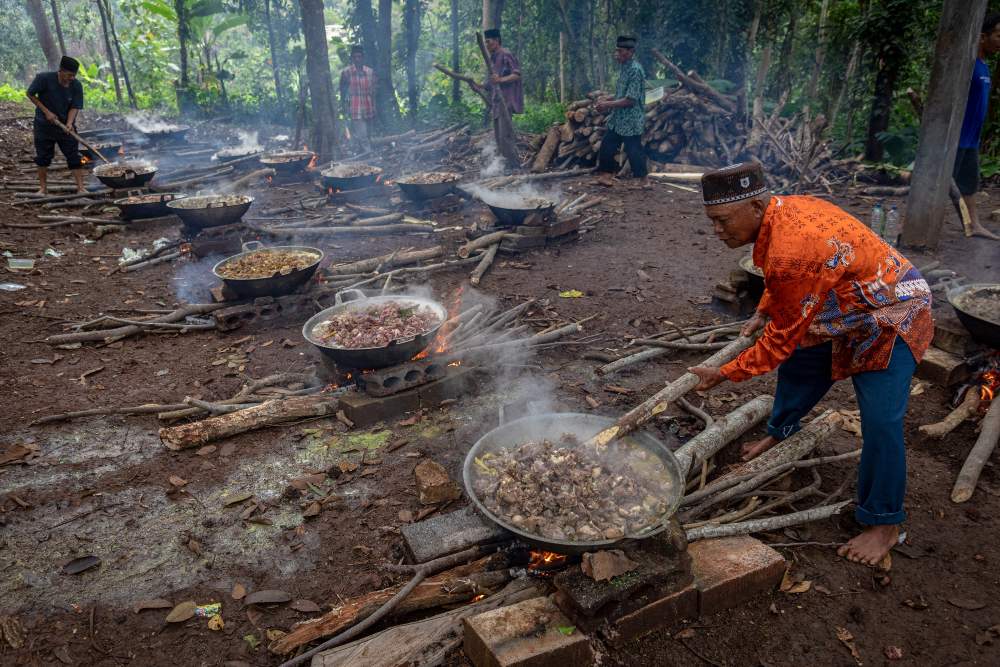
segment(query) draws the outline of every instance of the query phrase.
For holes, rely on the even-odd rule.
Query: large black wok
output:
[[[398,179],[396,183],[405,197],[415,201],[438,198],[450,194],[461,177],[458,173],[447,172],[427,172]]]
[[[991,347],[1000,349],[1000,284],[972,284],[950,288],[947,293],[947,299],[954,309],[958,318],[968,330],[975,341]],[[992,301],[993,305],[988,311],[988,306]]]
[[[205,195],[201,196],[186,197],[169,202],[167,205],[171,212],[179,216],[186,226],[196,229],[238,223],[254,201],[253,197],[246,195]]]
[[[483,435],[467,453],[463,468],[463,478],[466,492],[477,508],[485,517],[514,534],[522,540],[543,550],[566,554],[575,554],[608,548],[626,539],[644,538],[663,532],[667,522],[677,509],[683,496],[684,484],[678,461],[667,447],[647,432],[633,432],[623,438],[649,452],[663,463],[669,480],[664,486],[662,492],[669,508],[660,521],[638,534],[628,535],[620,539],[587,542],[558,540],[526,532],[489,511],[478,496],[474,482],[481,472],[475,460],[489,453],[521,445],[526,442],[544,439],[557,442],[564,434],[573,434],[584,447],[587,440],[602,430],[616,423],[613,419],[596,415],[571,413],[553,413],[522,418],[503,425]]]
[[[374,166],[341,164],[321,171],[322,183],[323,187],[341,191],[356,190],[373,186],[382,173],[382,169]]]
[[[447,318],[447,311],[442,305],[429,299],[410,296],[385,296],[367,297],[359,290],[347,290],[336,295],[336,305],[318,313],[307,321],[303,327],[303,337],[317,348],[324,355],[333,361],[339,369],[374,369],[383,368],[407,361],[425,349],[434,338],[441,325]],[[345,348],[332,346],[319,340],[311,333],[319,324],[342,312],[364,310],[372,306],[382,305],[389,303],[397,303],[407,306],[425,306],[434,311],[439,320],[438,324],[422,334],[410,338],[395,340],[385,347],[375,348]],[[349,294],[356,298],[342,302],[341,294]]]
[[[487,205],[500,223],[504,225],[522,225],[530,215],[535,214],[543,218],[548,216],[555,209],[556,203],[544,199],[523,197],[507,194],[495,193],[491,195],[480,195],[480,199]]]
[[[286,175],[295,174],[305,170],[316,154],[310,151],[281,151],[279,152],[265,153],[258,159],[261,166],[274,169],[276,173]]]
[[[93,173],[105,186],[115,189],[123,189],[143,187],[155,177],[157,170],[155,166],[141,162],[130,162],[126,161],[99,165],[94,168]]]
[[[323,251],[317,248],[302,246],[283,246],[265,247],[260,242],[252,241],[243,244],[241,253],[218,262],[213,268],[213,273],[238,295],[245,298],[253,298],[267,296],[279,296],[289,294],[309,280],[314,274],[324,255]],[[316,258],[310,265],[287,273],[260,278],[232,278],[225,275],[226,265],[248,256],[279,252],[299,252],[313,254]]]
[[[185,140],[187,132],[190,130],[190,126],[182,125],[169,125],[160,129],[152,131],[144,131],[140,130],[145,137],[151,141],[164,143],[177,142],[181,142]]]
[[[152,193],[115,200],[114,204],[120,209],[122,218],[128,220],[146,219],[170,215],[174,212],[167,207],[167,203],[185,196],[179,193]]]

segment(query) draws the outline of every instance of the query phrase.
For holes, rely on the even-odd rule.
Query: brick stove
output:
[[[524,566],[524,576],[533,577],[545,587],[540,597],[465,619],[464,653],[476,667],[530,665],[542,667],[571,664],[578,667],[595,664],[591,647],[613,649],[646,634],[736,606],[777,587],[786,566],[781,555],[755,538],[737,537],[698,541],[688,545],[681,527],[675,518],[666,531],[644,540],[626,541],[617,546],[639,567],[606,581],[598,582],[584,574],[578,555],[553,559],[554,554],[534,551],[517,541],[501,548],[505,567]],[[499,543],[511,536],[469,507],[402,527],[401,531],[410,560],[421,563],[477,545]],[[568,625],[577,628],[569,637],[558,630]]]

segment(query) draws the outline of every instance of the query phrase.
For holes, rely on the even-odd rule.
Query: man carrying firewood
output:
[[[76,78],[80,63],[72,57],[63,56],[58,71],[38,73],[26,91],[27,97],[36,108],[33,124],[33,136],[39,186],[38,196],[47,195],[47,173],[58,145],[73,175],[78,192],[84,192],[84,177],[77,139],[66,132],[64,128],[74,129],[77,116],[83,105],[84,98],[82,85]]]
[[[799,430],[801,421],[837,381],[851,377],[860,409],[863,446],[858,473],[856,519],[866,527],[837,553],[855,562],[876,566],[899,540],[899,525],[903,522],[906,469],[903,428],[912,375],[933,337],[930,287],[909,261],[857,219],[829,202],[808,196],[770,196],[760,163],[749,162],[706,173],[702,178],[704,204],[717,236],[731,249],[753,243],[753,262],[764,272],[765,290],[755,315],[743,328],[743,336],[764,329],[754,345],[720,368],[698,366],[690,369],[702,380],[696,389],[705,391],[727,380],[738,382],[779,369],[775,399],[766,438],[743,447],[743,460],[750,460]]]
[[[597,113],[609,114],[606,123],[607,130],[601,142],[598,161],[598,182],[605,186],[611,186],[615,175],[618,171],[618,165],[615,159],[620,148],[624,145],[633,175],[644,187],[648,184],[646,158],[641,139],[644,131],[645,115],[645,74],[643,68],[634,58],[636,43],[635,37],[619,36],[614,56],[620,67],[615,98],[611,100],[599,100],[596,105]]]
[[[376,76],[373,69],[364,65],[364,50],[359,44],[351,48],[351,64],[342,70],[339,83],[341,107],[345,117],[349,122],[349,129],[352,140],[361,152],[371,151],[370,125],[375,115],[374,93],[376,86]]]
[[[524,106],[523,85],[521,75],[521,67],[518,59],[510,50],[502,46],[502,37],[499,29],[486,29],[483,34],[486,47],[491,59],[493,73],[489,80],[483,86],[487,95],[491,95],[494,86],[499,86],[499,93],[503,97],[510,114],[519,114],[524,112]]]

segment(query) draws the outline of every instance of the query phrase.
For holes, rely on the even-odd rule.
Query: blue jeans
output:
[[[867,525],[889,525],[902,523],[906,516],[903,507],[906,483],[906,465],[903,432],[903,423],[908,401],[911,379],[917,363],[902,337],[897,337],[888,367],[884,370],[859,373],[852,378],[860,410],[863,446],[858,472],[858,504],[855,514],[858,521]],[[769,434],[780,441],[801,429],[800,421],[823,397],[834,383],[831,377],[832,343],[797,349],[778,369],[778,382],[772,414],[767,427]]]

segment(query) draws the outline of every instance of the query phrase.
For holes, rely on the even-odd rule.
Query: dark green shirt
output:
[[[641,65],[634,58],[628,62],[621,65],[616,91],[616,99],[628,98],[633,101],[633,106],[626,108],[617,108],[612,111],[607,121],[607,127],[622,136],[631,136],[640,135],[644,133],[645,74]]]

